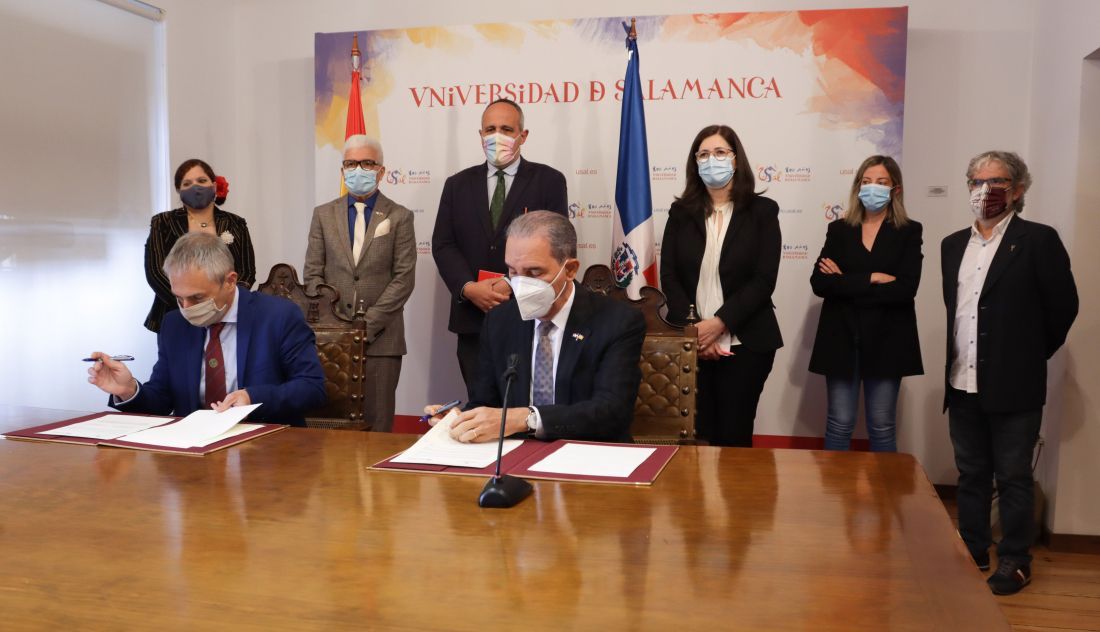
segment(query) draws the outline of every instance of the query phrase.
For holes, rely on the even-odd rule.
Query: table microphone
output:
[[[514,353],[509,355],[507,367],[502,376],[505,382],[505,387],[502,406],[500,430],[498,440],[498,451],[495,474],[486,484],[479,497],[478,503],[481,508],[507,508],[516,505],[532,492],[532,486],[527,480],[507,475],[501,475],[501,465],[506,418],[508,407],[508,398],[511,386],[517,375],[517,367],[519,360],[519,355]]]

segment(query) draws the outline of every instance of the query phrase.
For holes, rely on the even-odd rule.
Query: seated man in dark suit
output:
[[[511,356],[518,356],[517,376],[510,390],[505,434],[529,433],[543,440],[567,439],[629,442],[633,411],[641,377],[639,361],[646,328],[643,313],[623,303],[591,292],[573,281],[579,269],[576,232],[568,219],[552,212],[534,211],[515,219],[508,228],[505,258],[514,297],[487,314],[480,338],[480,364],[470,402],[452,425],[451,436],[462,442],[492,442],[498,438],[505,381],[503,377]],[[438,406],[429,406],[425,412],[434,413]]]
[[[507,99],[497,99],[483,111],[479,133],[487,161],[465,169],[447,178],[444,184],[432,237],[432,252],[440,274],[452,296],[448,327],[458,338],[457,355],[464,382],[471,394],[478,365],[479,333],[486,313],[509,298],[509,285],[500,278],[479,279],[480,271],[504,274],[505,233],[511,221],[530,210],[543,209],[566,215],[568,205],[566,180],[560,172],[548,166],[523,159],[520,154],[529,132],[519,105]]]
[[[324,376],[317,353],[314,333],[307,325],[299,308],[288,300],[237,288],[232,254],[219,237],[205,233],[189,233],[179,238],[162,265],[181,309],[166,314],[158,338],[158,358],[149,381],[141,385],[123,364],[98,351],[91,355],[97,362],[89,369],[89,381],[111,395],[109,405],[122,411],[183,416],[201,408],[212,407],[219,412],[233,406],[262,403],[252,417],[265,422],[304,425],[303,412],[326,403]]]

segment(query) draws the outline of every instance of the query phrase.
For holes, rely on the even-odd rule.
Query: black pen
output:
[[[115,355],[108,358],[115,361],[134,361],[134,357],[130,355]],[[92,362],[99,361],[99,358],[92,358],[84,358],[83,361],[88,362]]]

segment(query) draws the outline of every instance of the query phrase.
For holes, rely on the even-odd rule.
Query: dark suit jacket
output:
[[[824,298],[809,368],[813,373],[846,377],[853,375],[858,356],[860,375],[872,377],[897,377],[923,374],[914,302],[922,271],[922,225],[914,220],[899,229],[889,221],[883,221],[870,252],[862,244],[862,228],[837,220],[829,224],[825,243],[819,257],[832,259],[842,271],[840,275],[820,273],[815,260],[810,281],[815,294]],[[894,275],[897,280],[884,284],[870,284],[870,276],[874,271]]]
[[[353,261],[346,195],[315,208],[310,230],[303,273],[305,284],[312,292],[320,282],[333,286],[338,290],[341,298],[336,308],[345,316],[352,319],[360,301],[365,305],[368,344],[365,354],[369,356],[398,356],[406,354],[403,309],[414,288],[417,256],[413,214],[378,191],[372,214],[367,220],[365,245],[358,262]]]
[[[563,336],[556,374],[554,405],[539,407],[545,440],[566,439],[623,442],[630,442],[634,407],[641,378],[640,359],[646,328],[642,312],[624,303],[591,292],[574,283],[576,294]],[[516,301],[512,299],[488,312],[481,335],[480,367],[467,409],[480,406],[501,407],[505,385],[502,377],[510,354],[519,354],[518,375],[509,394],[508,407],[528,406],[530,401],[532,348],[535,321],[521,321]]]
[[[735,209],[727,230],[719,261],[719,273],[725,301],[716,314],[747,349],[766,352],[780,348],[783,344],[771,297],[776,284],[782,245],[778,216],[778,205],[769,198],[754,196],[746,207]],[[678,201],[671,206],[662,241],[661,262],[661,284],[668,301],[668,318],[677,323],[685,322],[689,305],[697,304],[696,293],[706,241],[704,209],[690,208]]]
[[[147,281],[156,295],[144,325],[150,331],[159,332],[165,313],[179,309],[171,289],[169,280],[162,270],[164,259],[180,236],[188,233],[188,215],[183,207],[158,214],[151,219],[150,231],[145,247],[145,272]],[[215,229],[218,235],[229,234],[232,239],[228,246],[233,257],[235,270],[238,274],[238,284],[245,289],[251,288],[256,279],[255,257],[246,222],[242,217],[215,207],[214,212]]]
[[[470,334],[479,332],[485,314],[473,304],[462,299],[460,292],[465,283],[477,280],[479,270],[505,273],[504,253],[506,228],[514,218],[527,211],[548,210],[565,215],[567,211],[567,188],[564,176],[554,168],[522,159],[508,192],[500,224],[494,231],[489,213],[488,164],[484,163],[468,168],[449,177],[444,185],[432,238],[432,252],[440,273],[452,296],[448,329],[454,333]]]
[[[252,402],[264,404],[251,415],[252,419],[272,423],[304,424],[303,412],[323,405],[326,401],[324,375],[317,352],[314,333],[305,322],[301,310],[289,300],[240,289],[237,330],[237,380],[239,388],[246,389]],[[199,381],[204,352],[205,328],[191,326],[177,310],[166,315],[158,340],[158,358],[149,380],[143,384],[134,400],[115,407],[123,411],[165,415],[170,414],[184,416],[202,407],[199,397]]]
[[[1064,342],[1077,313],[1079,302],[1068,255],[1057,233],[1052,227],[1028,221],[1017,216],[1012,219],[992,260],[979,298],[977,356],[978,397],[982,410],[988,413],[1009,413],[1040,409],[1045,403],[1047,361]],[[941,243],[941,261],[947,329],[945,388],[949,388],[950,372],[954,356],[954,330],[959,270],[971,233],[968,228],[947,236]]]

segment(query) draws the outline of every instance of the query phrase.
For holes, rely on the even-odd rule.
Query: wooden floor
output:
[[[1043,545],[1033,547],[1032,583],[1016,595],[995,597],[1012,627],[1016,632],[1086,631],[1100,631],[1100,555],[1053,552]],[[944,503],[953,519],[957,516],[955,499],[946,499]],[[996,568],[995,557],[991,567]]]

